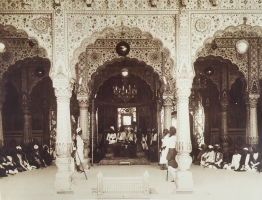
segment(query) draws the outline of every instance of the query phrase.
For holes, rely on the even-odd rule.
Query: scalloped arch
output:
[[[79,56],[84,52],[86,51],[86,47],[94,45],[97,39],[108,39],[113,37],[110,37],[118,33],[120,33],[127,34],[131,32],[135,33],[134,35],[134,39],[141,38],[150,40],[159,44],[160,48],[159,52],[162,52],[167,55],[166,61],[167,59],[171,60],[170,62],[172,65],[172,72],[173,72],[177,71],[173,69],[174,67],[174,62],[172,58],[170,58],[170,52],[168,48],[163,47],[163,43],[158,39],[153,37],[151,33],[147,32],[142,32],[139,28],[135,27],[136,28],[131,28],[124,26],[118,26],[113,28],[111,27],[107,27],[100,32],[94,32],[91,37],[86,38],[83,40],[78,48],[74,50],[73,57],[73,58],[70,62],[71,71],[73,72],[73,77],[76,78],[76,75],[75,68],[79,60]],[[151,66],[154,68],[155,70],[155,66]]]
[[[149,70],[153,73],[157,74],[159,77],[158,73],[154,72],[154,70],[152,66],[148,65],[143,61],[141,61],[136,58],[125,58],[127,59],[119,58],[114,58],[113,60],[106,62],[102,65],[97,68],[96,72],[92,74],[91,79],[88,83],[89,91],[93,91],[96,94],[98,92],[99,88],[104,82],[106,80],[111,77],[116,75],[119,74],[119,71],[113,72],[115,73],[110,74],[110,76],[103,77],[103,78],[99,85],[96,85],[94,90],[92,90],[94,82],[94,78],[100,73],[98,72],[104,69],[108,66],[112,64],[119,63],[123,61],[124,60],[132,62],[132,61],[142,65],[143,66]],[[153,88],[152,85],[148,79],[142,79],[150,86],[151,90]],[[137,73],[134,73],[134,75],[139,76]]]
[[[9,66],[14,65],[17,61],[22,60],[28,57],[29,57],[33,58],[36,54],[41,57],[46,58],[47,58],[47,53],[46,49],[40,46],[38,40],[34,37],[30,37],[26,31],[21,29],[17,29],[15,26],[11,25],[4,25],[0,24],[0,35],[1,41],[5,42],[6,48],[6,52],[4,52],[0,58],[0,68],[1,66],[0,73],[0,78],[2,78],[3,73],[8,70]],[[32,40],[35,44],[35,47],[31,48],[28,44],[28,40]],[[14,49],[16,53],[14,56]],[[11,39],[12,41],[12,46],[11,43]]]
[[[238,38],[248,37],[251,38],[262,37],[262,28],[259,26],[254,26],[243,24],[236,26],[229,26],[223,30],[218,30],[214,33],[213,37],[210,37],[205,40],[204,39],[203,45],[198,48],[192,61],[194,62],[200,57],[205,57],[211,55],[221,57],[224,59],[230,60],[232,64],[234,64],[238,66],[240,71],[243,73],[245,78],[247,77],[247,71],[248,67],[246,62],[245,61],[245,56],[244,59],[239,59],[236,52],[234,48],[227,48],[226,50],[222,50],[218,49],[214,50],[211,49],[211,44],[214,39],[225,38],[233,38],[231,39]]]
[[[43,58],[35,56],[33,57],[27,57],[22,60],[18,60],[17,62],[10,66],[9,66],[8,70],[7,70],[3,73],[2,78],[0,82],[1,91],[1,95],[2,93],[4,94],[0,96],[5,96],[5,91],[4,86],[8,78],[8,74],[13,72],[13,71],[21,66],[25,63],[33,61],[35,59],[41,60],[47,62],[49,62],[51,64],[50,60],[47,58]],[[33,83],[30,87],[28,92],[29,94],[33,91],[32,90],[37,84],[39,82],[46,77],[49,76],[47,71],[46,75],[40,78],[35,79],[32,83]],[[19,94],[20,93],[20,89],[14,84]],[[52,66],[49,66],[49,69],[50,71],[50,67]]]

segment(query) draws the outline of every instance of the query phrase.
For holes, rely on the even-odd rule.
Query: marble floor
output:
[[[254,172],[237,172],[225,170],[203,169],[203,167],[192,165],[191,170],[194,181],[194,191],[190,194],[186,194],[176,193],[175,184],[171,180],[171,176],[167,182],[166,179],[166,170],[160,170],[158,164],[152,162],[151,165],[98,165],[94,165],[87,173],[88,180],[86,180],[84,174],[75,172],[73,175],[73,181],[72,186],[73,194],[57,194],[54,188],[54,183],[56,171],[57,169],[55,165],[42,169],[24,172],[18,174],[13,176],[11,175],[0,179],[0,186],[1,196],[0,200],[75,200],[96,199],[96,193],[93,192],[96,187],[96,176],[100,171],[105,176],[142,176],[145,171],[148,170],[150,186],[152,192],[150,195],[150,199],[165,199],[188,200],[219,200],[262,200],[262,173]]]

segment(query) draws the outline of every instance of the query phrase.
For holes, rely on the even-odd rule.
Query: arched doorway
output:
[[[159,101],[162,84],[161,80],[158,74],[153,71],[152,67],[133,59],[125,59],[123,60],[109,64],[104,68],[97,72],[93,79],[93,88],[92,92],[95,97],[95,101],[94,105],[97,111],[97,125],[97,135],[94,137],[97,144],[97,150],[94,152],[102,152],[104,148],[104,154],[102,157],[106,156],[107,135],[110,131],[110,127],[113,127],[117,134],[117,139],[123,128],[126,132],[128,136],[128,131],[133,131],[135,135],[135,155],[131,156],[124,153],[124,146],[127,145],[126,141],[119,142],[114,153],[114,157],[131,157],[136,158],[140,156],[146,156],[147,159],[154,162],[158,162],[158,149],[159,143],[158,139],[154,145],[151,141],[153,131],[158,131],[158,112],[157,108],[160,101]],[[143,151],[141,142],[143,134],[147,139],[148,151]],[[101,156],[94,154],[94,159],[98,161]],[[123,70],[127,73],[128,74],[123,74]]]
[[[219,144],[223,149],[225,151],[243,148],[245,144],[246,130],[246,118],[247,114],[246,107],[246,81],[243,74],[240,72],[238,67],[227,60],[221,58],[221,57],[208,56],[206,57],[197,59],[194,65],[196,73],[193,83],[192,90],[192,94],[190,98],[190,106],[193,116],[193,148],[196,149],[200,147],[200,145],[204,143],[210,145]]]
[[[2,113],[3,123],[3,134],[6,147],[14,148],[16,144],[26,146],[35,144],[42,145],[47,144],[45,145],[52,146],[52,133],[51,135],[50,123],[51,115],[55,115],[56,109],[56,100],[54,94],[54,90],[52,86],[52,82],[48,75],[50,67],[50,60],[36,56],[32,58],[27,58],[18,62],[11,66],[10,66],[8,71],[4,73],[1,82],[1,86],[3,93],[3,109]]]

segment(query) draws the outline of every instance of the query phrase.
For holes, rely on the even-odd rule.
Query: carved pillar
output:
[[[164,105],[163,103],[164,109],[164,129],[168,129],[168,131],[172,123],[172,115],[171,117],[172,109],[172,99],[169,97],[165,97],[164,95]]]
[[[56,147],[56,153],[57,155],[56,160],[56,164],[58,169],[56,175],[55,183],[54,186],[57,193],[61,193],[71,191],[71,177],[72,173],[71,168],[71,161],[72,141],[71,134],[70,111],[70,98],[72,94],[72,85],[66,76],[60,73],[53,79],[53,85],[55,89],[55,94],[57,98],[57,124]]]
[[[258,144],[259,138],[258,134],[257,117],[257,105],[258,99],[260,96],[261,95],[254,93],[256,94],[253,93],[249,94],[249,109],[246,110],[249,110],[249,129],[247,132],[246,139],[246,143],[250,145],[251,146],[257,146]]]
[[[228,98],[224,98],[223,100],[222,98],[221,105],[221,128],[220,133],[222,149],[226,151],[227,149],[228,151],[228,107],[229,103],[227,99]]]
[[[95,100],[93,97],[91,107],[91,120],[90,118],[91,122],[91,139],[92,145],[91,143],[92,149],[92,166],[93,164],[93,156],[94,148],[95,140],[94,142],[95,137],[96,123],[96,111],[94,102]]]
[[[247,98],[246,101],[246,107],[247,111],[246,120],[246,144],[248,144],[248,138],[250,130],[250,109],[249,98]]]
[[[3,128],[2,125],[2,108],[3,106],[1,102],[0,104],[0,147],[1,149],[4,145]]]
[[[210,144],[211,138],[210,134],[211,130],[210,121],[210,109],[209,98],[206,99],[205,110],[205,125],[204,136],[204,140],[205,144]]]
[[[177,142],[176,146],[178,153],[176,157],[176,160],[178,164],[178,169],[176,181],[177,187],[177,191],[192,191],[194,186],[192,175],[193,174],[189,171],[192,160],[191,156],[189,154],[192,150],[191,138],[190,135],[189,112],[189,96],[191,92],[191,87],[192,81],[187,79],[178,79],[177,82],[177,122],[178,120],[177,127]]]
[[[23,142],[26,146],[27,145],[31,142],[32,138],[32,118],[30,108],[30,104],[27,98],[26,94],[23,94],[22,99],[22,103],[21,107],[23,112],[23,135]]]
[[[192,82],[194,75],[191,64],[190,45],[190,15],[186,7],[181,6],[180,11],[180,15],[176,19],[177,25],[176,29],[177,31],[176,35],[178,36],[177,39],[177,77],[176,81],[177,91],[177,141],[176,148],[178,152],[176,159],[178,166],[178,170],[176,178],[176,192],[182,192],[186,191],[188,192],[192,192],[194,186],[192,174],[189,170],[192,162],[192,158],[189,154],[192,150],[190,131],[189,108],[189,96],[191,93]]]
[[[84,157],[87,161],[89,166],[90,159],[88,158],[88,154],[90,151],[89,147],[90,143],[89,137],[90,139],[90,134],[88,116],[88,102],[87,98],[84,99],[78,99],[80,110],[80,116],[79,120],[80,122],[80,126],[82,129],[82,139],[83,139],[85,144],[84,145]]]

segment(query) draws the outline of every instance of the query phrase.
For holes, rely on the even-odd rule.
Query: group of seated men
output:
[[[149,140],[147,134],[143,134],[139,132],[138,133],[136,132],[131,128],[124,129],[124,127],[120,127],[120,131],[118,133],[115,131],[113,125],[111,128],[110,126],[110,131],[107,135],[106,139],[107,143],[107,153],[114,153],[116,157],[117,156],[131,157],[131,158],[136,156],[136,152],[141,150],[144,151],[150,150],[154,149],[151,147],[157,147],[157,134],[153,129]],[[148,147],[150,146],[151,148]]]
[[[45,146],[38,148],[40,147],[36,144],[26,147],[22,148],[21,146],[17,146],[14,148],[10,148],[2,147],[0,151],[0,177],[7,177],[8,175],[9,174],[14,175],[20,172],[29,171],[35,169],[43,168],[48,166],[52,164],[53,157],[47,145],[43,145]]]
[[[260,172],[262,168],[262,155],[258,152],[257,148],[253,147],[251,153],[247,147],[244,147],[242,151],[235,150],[233,155],[229,156],[228,155],[228,151],[223,153],[222,149],[219,144],[215,144],[214,147],[211,145],[205,146],[207,145],[202,145],[199,153],[198,156],[194,162],[194,164],[199,164],[199,165],[204,167],[205,168],[224,169],[238,171],[256,171]]]

